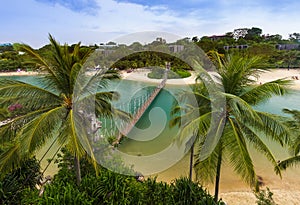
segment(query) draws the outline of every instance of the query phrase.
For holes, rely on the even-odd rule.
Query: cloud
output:
[[[236,28],[249,27],[259,27],[263,29],[263,33],[280,34],[285,37],[290,33],[299,31],[300,26],[298,9],[300,5],[298,1],[284,0],[286,1],[254,0],[245,0],[241,1],[235,0],[222,0],[214,1],[202,0],[198,1],[194,0],[189,0],[183,1],[175,0],[171,2],[166,0],[143,1],[139,0],[128,1],[102,0],[26,0],[10,0],[1,3],[0,12],[1,16],[0,23],[2,27],[0,35],[0,40],[4,42],[24,42],[36,47],[44,45],[48,42],[47,38],[49,32],[62,43],[66,42],[70,44],[82,41],[83,44],[92,44],[110,41],[123,35],[136,32],[151,31],[159,31],[172,33],[178,36],[188,37],[218,34],[223,34]]]
[[[89,14],[94,14],[97,9],[99,9],[99,7],[95,0],[35,0],[38,2],[45,3],[49,5],[54,6],[57,4],[58,4],[65,7],[70,9],[76,12],[83,12]]]

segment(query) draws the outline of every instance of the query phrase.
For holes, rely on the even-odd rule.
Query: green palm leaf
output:
[[[280,79],[262,84],[257,86],[253,86],[239,97],[243,99],[251,105],[256,105],[265,101],[271,98],[272,96],[277,95],[279,96],[284,95],[289,93],[287,86],[291,86],[292,81],[284,79]]]

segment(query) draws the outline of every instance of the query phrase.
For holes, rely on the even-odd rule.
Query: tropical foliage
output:
[[[0,156],[0,168],[1,172],[8,172],[14,168],[19,166],[21,161],[29,158],[33,155],[50,140],[55,141],[58,145],[58,150],[64,146],[75,156],[75,161],[78,184],[80,181],[80,166],[79,159],[87,153],[91,156],[91,160],[95,161],[91,147],[92,139],[88,132],[82,132],[88,127],[92,128],[91,124],[87,124],[89,120],[84,120],[87,116],[91,114],[81,110],[84,103],[89,102],[91,95],[96,107],[92,111],[94,118],[99,117],[123,116],[126,119],[126,114],[114,109],[110,103],[113,99],[117,99],[117,93],[102,90],[107,86],[107,79],[119,77],[114,73],[101,70],[91,77],[84,74],[83,66],[86,61],[93,51],[89,48],[81,48],[80,43],[70,48],[67,44],[61,46],[50,34],[50,50],[45,55],[41,55],[29,46],[24,44],[19,44],[18,49],[26,54],[28,62],[37,66],[46,73],[40,80],[40,85],[34,85],[16,80],[8,79],[0,79],[1,110],[17,104],[28,112],[18,112],[17,115],[11,116],[10,120],[4,125],[0,127],[1,143],[3,150]],[[81,130],[80,135],[76,130]],[[78,77],[80,81],[78,84]],[[94,163],[95,167],[98,165]]]
[[[155,178],[149,178],[142,182],[137,180],[136,176],[128,176],[115,173],[103,168],[99,172],[98,176],[95,175],[95,171],[92,164],[87,161],[86,158],[82,158],[82,182],[78,187],[76,184],[76,180],[72,171],[66,165],[72,163],[72,159],[65,156],[60,156],[59,159],[60,169],[51,184],[46,185],[42,196],[38,197],[38,190],[26,190],[23,192],[24,196],[22,200],[22,204],[130,204],[134,205],[141,204],[147,204],[151,205],[158,204],[201,204],[206,205],[225,204],[221,201],[215,203],[212,196],[208,194],[206,190],[197,183],[191,181],[185,178],[176,179],[170,184],[163,182],[157,182]],[[70,154],[63,152],[68,156]]]
[[[34,190],[35,186],[38,182],[41,176],[39,162],[34,158],[22,162],[20,168],[16,169],[11,172],[7,174],[1,174],[0,177],[0,203],[3,204],[20,204],[21,201],[24,196],[24,192],[23,192],[25,189]]]
[[[291,157],[280,162],[279,165],[280,168],[285,170],[286,169],[289,167],[294,167],[292,166],[300,165],[300,136],[299,132],[300,124],[300,111],[298,110],[294,110],[284,109],[283,111],[288,114],[292,115],[293,119],[288,121],[287,124],[290,128],[295,134],[295,138],[290,141],[290,147],[292,155]]]
[[[197,177],[202,183],[211,182],[215,182],[215,201],[218,197],[220,176],[220,171],[223,163],[228,162],[233,168],[235,172],[241,176],[244,181],[254,188],[258,189],[258,182],[257,177],[249,151],[249,146],[252,146],[264,155],[274,166],[276,173],[280,174],[280,170],[278,166],[277,162],[272,153],[263,139],[266,138],[277,142],[283,145],[289,141],[290,133],[288,127],[276,115],[256,110],[252,106],[265,101],[274,95],[283,95],[287,93],[287,87],[290,83],[290,81],[282,79],[259,85],[253,84],[256,76],[263,71],[256,69],[261,66],[261,60],[257,57],[248,57],[237,55],[222,56],[217,53],[211,53],[217,69],[217,73],[215,77],[218,84],[222,85],[224,90],[218,93],[225,98],[225,111],[214,124],[210,123],[214,111],[209,102],[210,97],[208,91],[198,93],[196,90],[195,95],[200,100],[207,102],[200,104],[198,108],[186,106],[182,109],[183,114],[180,118],[187,119],[191,119],[182,125],[183,127],[181,137],[188,136],[187,133],[197,135],[196,145],[196,161],[194,166]],[[225,126],[218,142],[214,148],[210,150],[207,158],[203,159],[202,151],[207,149],[205,142],[207,133],[209,132],[210,127],[216,128],[220,127],[224,123]],[[200,115],[196,119],[192,117],[195,109],[199,111]],[[204,86],[202,82],[195,86]],[[202,88],[197,90],[202,91]]]

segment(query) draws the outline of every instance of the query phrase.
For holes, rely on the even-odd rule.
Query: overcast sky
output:
[[[245,28],[258,27],[262,29],[264,34],[281,34],[284,38],[288,38],[288,33],[300,32],[300,1],[296,0],[184,0],[150,0],[146,1],[142,0],[6,0],[1,2],[0,11],[0,43],[15,42],[26,43],[34,47],[40,47],[48,43],[48,33],[52,34],[60,43],[65,43],[72,44],[80,41],[84,44],[94,44],[105,43],[123,36],[137,32],[140,34],[146,31],[154,31],[170,33],[182,38],[187,37],[210,35],[214,34],[219,35],[232,31],[236,28]],[[142,35],[145,39],[138,39],[143,43],[155,39],[155,34],[145,33],[148,35]]]

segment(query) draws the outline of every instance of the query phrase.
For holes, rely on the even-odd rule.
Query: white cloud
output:
[[[278,6],[276,4],[268,5],[268,1],[252,1],[246,0],[240,3],[237,1],[220,0],[217,4],[208,3],[206,0],[202,0],[201,6],[196,7],[183,13],[182,10],[169,10],[167,6],[163,6],[159,5],[151,7],[127,2],[117,2],[113,0],[95,0],[99,7],[99,9],[92,13],[84,13],[71,10],[58,4],[51,5],[37,2],[33,0],[11,0],[2,3],[0,10],[0,24],[2,27],[0,34],[0,42],[22,42],[27,43],[35,47],[39,47],[49,42],[47,39],[49,32],[62,43],[66,42],[70,44],[81,41],[85,44],[91,44],[110,41],[125,34],[136,32],[151,31],[161,31],[171,33],[184,37],[188,37],[219,34],[223,34],[236,28],[247,27],[253,26],[262,28],[264,33],[276,34],[280,34],[286,37],[288,33],[296,32],[300,30],[299,16],[298,12],[299,2],[293,2],[283,3]],[[189,1],[196,5],[194,0]]]

